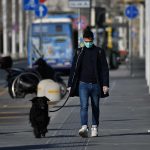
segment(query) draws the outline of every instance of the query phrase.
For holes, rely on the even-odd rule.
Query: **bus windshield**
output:
[[[40,57],[43,56],[43,57],[52,67],[56,68],[60,67],[63,68],[68,67],[68,69],[71,65],[71,62],[73,53],[72,30],[70,22],[68,23],[49,23],[33,24],[32,27],[31,46],[32,47],[28,50],[33,52],[32,53],[32,54],[33,55],[28,57],[32,57],[32,60],[35,61]],[[31,53],[29,53],[30,55],[31,55]]]

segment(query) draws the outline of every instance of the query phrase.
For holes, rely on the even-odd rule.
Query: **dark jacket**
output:
[[[97,81],[100,86],[101,89],[100,94],[101,94],[101,98],[109,96],[109,93],[105,94],[103,92],[103,86],[108,86],[109,88],[109,71],[107,62],[105,54],[105,52],[102,48],[94,46],[93,46],[95,53],[95,57],[94,61],[96,61],[96,63],[92,63],[97,65],[93,66],[95,70],[96,74]],[[85,49],[85,47],[81,48],[79,48],[76,52],[73,59],[72,64],[71,71],[70,69],[70,74],[68,82],[68,87],[71,87],[70,96],[71,97],[75,96],[79,96],[79,81],[81,65],[83,59],[82,59],[84,55]]]

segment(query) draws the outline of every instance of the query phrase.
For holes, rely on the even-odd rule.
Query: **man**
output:
[[[83,137],[88,137],[88,109],[89,97],[91,98],[92,114],[92,118],[91,137],[99,136],[98,135],[99,115],[99,105],[100,97],[105,97],[109,95],[108,93],[109,81],[109,71],[104,50],[98,47],[93,44],[94,37],[92,32],[91,32],[89,28],[88,28],[83,32],[84,47],[78,49],[73,59],[72,65],[68,82],[68,89],[70,92],[70,96],[79,96],[80,98],[80,112],[81,124],[81,128],[79,131],[79,135]]]

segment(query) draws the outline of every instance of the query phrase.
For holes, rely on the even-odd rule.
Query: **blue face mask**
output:
[[[87,48],[91,48],[93,45],[93,41],[91,42],[84,42],[84,44]]]

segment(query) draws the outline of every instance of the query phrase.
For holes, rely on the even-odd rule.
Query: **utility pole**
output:
[[[132,35],[133,21],[131,20],[129,20],[129,51],[130,65],[130,75],[133,76],[133,42]]]
[[[91,2],[91,18],[90,23],[91,21],[91,26],[95,26],[95,12],[96,2],[97,1],[93,0]]]
[[[16,56],[16,0],[12,0],[12,50],[11,54],[12,52],[12,57],[15,58]]]
[[[91,14],[92,4],[92,0],[90,0],[90,4],[89,13],[89,26],[91,26]]]
[[[150,39],[150,25],[149,27],[150,21],[149,17],[150,15],[150,11],[149,9],[150,5],[150,1],[148,0],[146,0],[145,3],[145,8],[146,16],[145,14],[146,19],[145,20],[145,25],[146,29],[145,31],[146,35],[145,48],[146,46],[145,57],[146,61],[145,62],[145,67],[146,75],[145,73],[146,77],[145,75],[147,83],[147,84],[149,88],[149,95],[150,93],[150,50],[149,52],[150,46],[150,41],[149,43]]]
[[[139,4],[139,8],[140,14],[139,12],[140,24],[140,29],[139,42],[140,40],[139,45],[139,52],[140,58],[144,58],[144,8],[143,4]]]
[[[81,10],[82,9],[78,8],[78,49],[80,46],[80,44],[81,40],[80,42],[81,36]]]
[[[28,37],[27,39],[29,33],[28,32],[29,27],[30,23],[30,13],[31,12],[27,11],[25,13],[26,18],[25,16],[26,20],[25,18],[25,53],[24,53],[26,57],[27,55],[27,41]]]
[[[22,2],[24,1],[20,0],[18,1],[19,3],[19,57],[21,57],[22,59],[23,55],[23,12],[22,7],[23,9]]]
[[[3,22],[3,55],[7,55],[8,53],[8,45],[7,41],[8,41],[7,26],[7,0],[2,0],[2,8]]]

